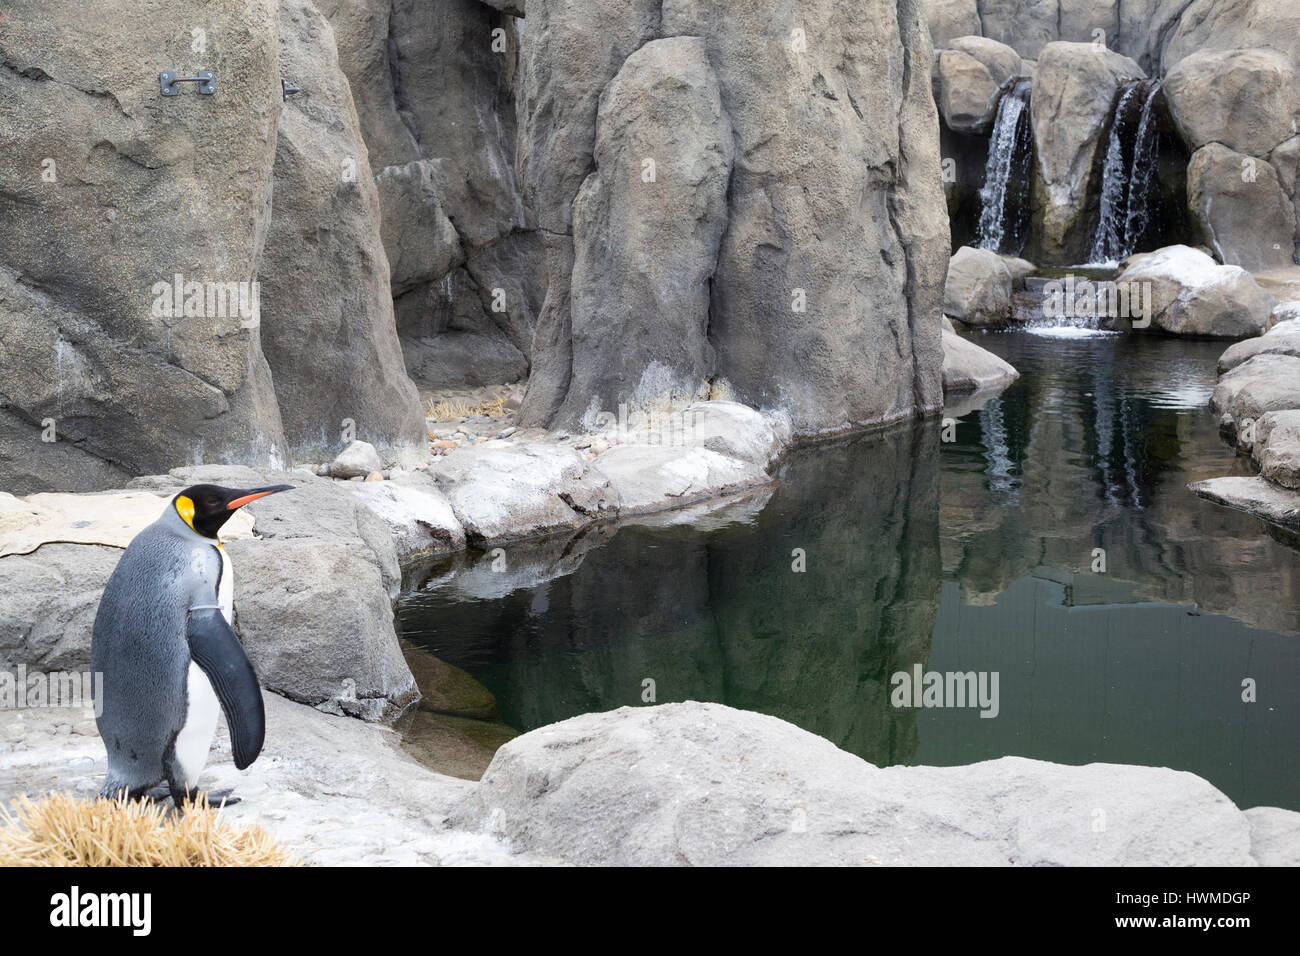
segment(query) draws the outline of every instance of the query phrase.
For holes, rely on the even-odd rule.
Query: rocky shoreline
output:
[[[246,773],[234,770],[222,731],[204,782],[211,788],[233,787],[242,802],[223,811],[231,821],[258,822],[313,865],[1128,865],[1201,866],[1300,865],[1300,814],[1271,807],[1240,811],[1224,795],[1194,774],[1166,769],[1102,764],[1073,767],[1012,757],[961,767],[876,767],[782,720],[715,704],[689,702],[584,715],[533,731],[504,745],[477,784],[434,773],[401,752],[394,732],[269,696],[267,750]],[[97,791],[104,771],[103,752],[87,715],[46,710],[0,712],[0,800],[63,789],[89,798]]]

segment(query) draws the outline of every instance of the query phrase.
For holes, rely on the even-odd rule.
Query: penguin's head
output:
[[[172,501],[177,514],[194,530],[207,537],[215,538],[220,528],[240,507],[265,496],[294,488],[294,486],[286,484],[249,489],[234,489],[208,484],[201,484],[186,488]]]

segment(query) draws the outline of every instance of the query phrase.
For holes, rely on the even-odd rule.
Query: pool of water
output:
[[[1103,761],[1175,767],[1203,775],[1244,807],[1300,805],[1300,549],[1258,519],[1199,500],[1184,488],[1190,480],[1248,471],[1220,440],[1207,404],[1222,344],[1129,336],[1051,338],[1010,331],[977,339],[1021,370],[1018,383],[991,400],[948,410],[955,427],[937,421],[792,454],[780,465],[774,487],[710,513],[675,514],[444,560],[410,571],[397,616],[403,637],[473,676],[494,694],[504,723],[522,731],[588,711],[692,699],[719,702],[784,718],[876,764],[960,764],[1012,754],[1074,764]],[[921,672],[982,674],[996,706],[916,706],[897,675]]]

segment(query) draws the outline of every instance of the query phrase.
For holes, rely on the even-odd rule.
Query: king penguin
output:
[[[96,722],[107,751],[108,774],[101,796],[137,798],[164,781],[177,807],[198,795],[197,785],[216,731],[218,703],[227,718],[235,765],[242,771],[255,761],[264,742],[265,716],[259,681],[233,629],[233,578],[230,561],[217,533],[238,508],[270,494],[294,488],[291,484],[240,490],[205,484],[187,487],[168,504],[161,517],[133,538],[111,576],[99,604],[92,635],[92,669],[103,678]]]

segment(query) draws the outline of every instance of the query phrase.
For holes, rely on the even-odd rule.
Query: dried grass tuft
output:
[[[185,806],[183,816],[170,812],[168,807],[142,800],[80,800],[67,793],[55,793],[34,802],[24,796],[13,800],[11,809],[0,804],[0,866],[133,866],[158,867],[229,866],[294,866],[303,864],[259,825],[236,826],[223,821],[220,809],[209,807],[205,797]]]

